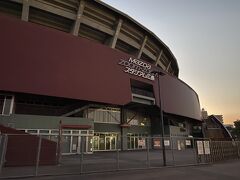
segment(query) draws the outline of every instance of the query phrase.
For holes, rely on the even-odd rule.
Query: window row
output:
[[[127,121],[130,125],[141,126],[149,126],[151,125],[150,121],[150,117],[147,115],[143,114],[139,112],[131,111],[128,110],[127,115]]]
[[[101,108],[98,109],[90,108],[86,111],[86,116],[87,118],[94,119],[94,122],[106,123],[119,124],[120,124],[120,110],[118,109]]]
[[[0,95],[0,114],[3,115],[8,115],[12,114],[13,110],[14,100],[14,96],[10,95]]]

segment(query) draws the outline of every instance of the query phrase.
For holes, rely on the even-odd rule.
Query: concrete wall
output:
[[[92,119],[82,118],[69,117],[51,116],[45,116],[31,115],[27,115],[13,114],[9,116],[1,116],[0,114],[0,124],[7,126],[11,125],[10,126],[17,129],[59,129],[59,123],[61,119],[62,123],[62,124],[73,125],[89,125],[92,127],[89,129],[94,129],[94,124]]]

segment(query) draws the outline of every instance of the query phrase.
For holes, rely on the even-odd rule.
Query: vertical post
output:
[[[58,147],[57,151],[58,151],[57,155],[58,157],[57,158],[58,164],[61,163],[62,155],[62,149],[61,151],[62,145],[62,122],[60,119],[59,124],[59,129],[58,144],[57,143]]]
[[[225,160],[224,152],[223,141],[221,141],[221,150],[222,156],[222,160]]]
[[[146,143],[147,147],[147,166],[149,169],[150,166],[149,153],[150,137],[149,136],[145,139],[147,139],[147,145]]]
[[[237,146],[237,152],[238,158],[240,158],[240,154],[239,151],[240,153],[239,146],[239,142],[237,140],[236,144],[237,144],[236,148]]]
[[[193,138],[193,146],[195,158],[196,164],[198,164],[198,153],[196,148],[197,148],[195,144],[195,142],[198,142],[194,140],[196,139]]]
[[[223,141],[221,141],[221,148],[222,156],[223,160],[225,160],[225,156],[224,153],[225,153]]]
[[[39,136],[38,148],[37,153],[36,163],[35,176],[39,175],[38,174],[38,170],[40,157],[41,149],[41,144],[42,138],[43,137]]]
[[[175,165],[175,161],[174,150],[173,147],[174,149],[173,144],[173,139],[174,138],[170,137],[171,149],[172,157],[174,167]]]
[[[205,164],[207,161],[207,155],[205,153],[205,139],[203,139],[202,143],[203,141],[202,145],[203,143],[203,158]]]
[[[116,158],[116,167],[118,171],[119,169],[119,144],[117,140],[117,145]]]
[[[83,171],[83,160],[84,146],[84,139],[82,135],[81,138],[81,145],[80,152],[81,150],[80,155],[80,175]]]
[[[2,147],[2,151],[1,158],[0,161],[1,159],[0,164],[0,173],[1,175],[3,164],[4,166],[5,161],[5,157],[7,149],[8,135],[6,134],[1,136],[1,140],[4,142],[0,144],[4,145]]]
[[[21,19],[24,21],[28,21],[29,17],[29,8],[30,2],[29,1],[31,0],[23,0],[22,12]]]
[[[218,144],[218,161],[223,160],[223,153],[222,152],[221,141],[219,141]]]
[[[210,156],[210,163],[213,163],[213,150],[212,143],[211,139],[209,139],[209,143],[210,153],[209,158]]]
[[[161,127],[161,131],[162,131],[161,133],[162,145],[163,161],[163,166],[166,166],[166,156],[165,151],[164,136],[164,123],[163,116],[162,107],[161,92],[160,87],[161,89],[160,84],[160,71],[158,74],[158,82],[159,102],[160,111]]]
[[[163,113],[162,106],[161,91],[160,80],[160,76],[164,76],[165,74],[160,71],[152,71],[152,74],[153,72],[156,76],[157,74],[158,82],[158,93],[159,105],[160,115],[161,131],[161,140],[162,140],[161,142],[162,146],[163,162],[163,166],[166,166],[166,155],[165,151],[164,136],[164,124]]]

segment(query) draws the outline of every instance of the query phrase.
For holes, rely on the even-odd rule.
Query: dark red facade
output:
[[[29,23],[3,16],[0,16],[0,41],[1,39],[0,47],[1,51],[0,58],[1,65],[0,78],[0,90],[61,97],[120,105],[126,105],[132,101],[132,95],[130,83],[130,79],[142,81],[153,85],[156,99],[158,101],[158,85],[157,80],[154,81],[148,80],[123,72],[123,66],[118,65],[120,58],[128,60],[130,56],[127,54],[100,44],[95,43],[91,41],[49,28]],[[163,106],[163,110],[168,113],[189,117],[200,121],[200,107],[197,94],[187,85],[180,80],[168,74],[160,78]]]

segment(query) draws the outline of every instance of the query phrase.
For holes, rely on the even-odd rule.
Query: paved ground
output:
[[[218,164],[211,165],[193,166],[183,167],[161,168],[155,169],[139,170],[123,171],[107,173],[101,173],[91,174],[79,175],[57,176],[42,177],[32,178],[27,178],[30,180],[68,180],[72,179],[91,180],[129,180],[127,179],[136,180],[166,180],[195,180],[240,180],[240,160],[236,161],[230,161]]]
[[[38,171],[38,175],[50,175],[73,174],[79,174],[80,172],[103,171],[115,171],[118,169],[144,168],[153,167],[162,167],[163,163],[162,158],[162,150],[153,150],[148,153],[145,151],[127,151],[116,153],[118,152],[101,152],[85,155],[84,153],[81,164],[81,156],[79,155],[64,156],[62,159],[61,164],[56,166],[39,166]],[[181,151],[173,150],[175,151],[167,150],[166,152],[167,166],[179,165],[196,164],[196,157],[192,149],[185,149],[187,150]],[[1,175],[0,173],[0,178],[16,176],[15,177],[31,176],[35,175],[35,166],[24,166],[22,167],[3,167]]]

